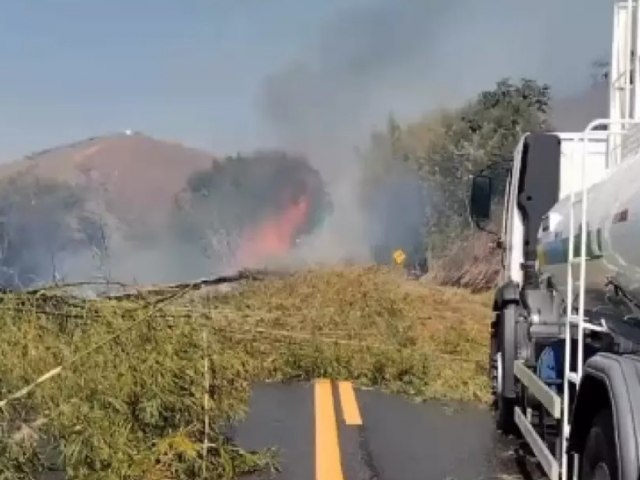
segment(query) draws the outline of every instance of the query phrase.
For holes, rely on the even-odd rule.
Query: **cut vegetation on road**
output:
[[[347,267],[320,269],[235,283],[229,288],[196,289],[188,286],[113,299],[85,300],[48,293],[4,295],[0,301],[0,396],[3,400],[61,364],[62,372],[5,404],[1,409],[0,478],[29,478],[30,472],[65,466],[70,478],[170,478],[181,479],[194,478],[205,468],[211,478],[233,478],[246,471],[269,467],[274,457],[268,452],[252,454],[239,450],[224,438],[224,426],[243,418],[251,384],[258,381],[303,381],[318,378],[345,379],[364,387],[374,387],[419,399],[488,400],[486,373],[489,297],[404,279],[402,272],[380,268]],[[204,462],[203,444],[209,444]]]

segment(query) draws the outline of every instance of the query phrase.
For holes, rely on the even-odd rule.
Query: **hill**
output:
[[[208,168],[217,160],[209,153],[174,143],[158,140],[145,135],[124,133],[106,136],[96,137],[32,154],[18,161],[0,166],[0,177],[22,172],[27,172],[41,178],[87,187],[96,195],[109,213],[125,223],[155,223],[162,220],[170,210],[176,194],[185,186],[188,177],[196,171]]]
[[[126,133],[89,139],[36,153],[16,162],[0,166],[0,287],[21,288],[54,281],[85,281],[98,276],[130,282],[155,282],[186,280],[219,274],[227,270],[259,265],[273,257],[287,255],[300,238],[318,227],[327,207],[324,183],[320,175],[304,158],[277,151],[227,157],[222,162],[205,152],[141,135]]]

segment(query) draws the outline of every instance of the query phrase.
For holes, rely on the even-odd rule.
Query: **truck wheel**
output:
[[[615,449],[615,441],[611,411],[608,409],[602,411],[595,417],[585,443],[585,445],[581,460],[580,477],[581,480],[617,480],[618,476],[618,472],[617,457]]]
[[[514,384],[515,334],[516,304],[509,304],[496,317],[491,329],[491,377],[496,425],[497,429],[508,435],[515,434],[517,430],[514,419],[514,408],[516,404],[516,400]]]

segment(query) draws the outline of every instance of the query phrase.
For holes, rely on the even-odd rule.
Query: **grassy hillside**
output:
[[[233,478],[240,472],[269,465],[270,455],[241,452],[224,439],[222,426],[243,416],[251,382],[269,380],[306,380],[318,377],[345,378],[364,386],[375,387],[421,399],[488,400],[488,386],[485,378],[489,313],[487,296],[405,280],[401,272],[376,268],[349,267],[316,270],[201,289],[189,285],[109,300],[83,301],[46,293],[3,296],[0,303],[0,396],[2,400],[49,371],[55,375],[0,407],[2,433],[0,443],[0,478],[25,479],[28,471],[41,470],[47,463],[63,457],[71,478],[192,478],[204,463],[201,448],[204,432],[205,357],[208,362],[208,415],[213,429],[208,440],[216,445],[205,459],[216,478]],[[59,447],[47,453],[46,444]]]
[[[196,171],[209,168],[215,159],[211,154],[181,145],[159,140],[139,134],[116,134],[85,140],[35,153],[21,160],[0,166],[0,176],[4,177],[20,172],[28,172],[40,178],[89,188],[109,212],[124,222],[161,222],[171,209],[175,196],[185,185],[187,178]]]

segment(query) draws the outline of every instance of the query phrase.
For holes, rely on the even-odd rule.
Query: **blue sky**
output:
[[[293,0],[266,2],[258,0],[231,1],[215,0],[3,0],[0,18],[0,56],[3,65],[0,77],[0,139],[0,160],[29,151],[94,134],[131,128],[217,150],[244,147],[260,135],[254,113],[254,96],[264,76],[286,62],[312,36],[314,29],[341,2],[333,0],[309,3]]]
[[[415,115],[439,103],[457,102],[505,74],[536,74],[566,90],[586,77],[586,63],[608,51],[610,2],[601,0],[562,0],[560,9],[556,0],[525,2],[510,0],[431,0],[71,0],[3,0],[0,23],[0,161],[10,160],[32,151],[91,136],[131,128],[159,137],[179,141],[220,153],[249,149],[278,141],[260,104],[265,78],[283,71],[297,59],[308,63],[313,73],[293,78],[310,83],[315,92],[333,91],[318,87],[320,82],[346,94],[337,96],[351,111],[331,110],[326,122],[339,115],[347,124],[358,123],[353,109],[358,107],[358,117],[381,118],[390,110]],[[396,46],[406,53],[391,63],[387,61]],[[291,101],[305,102],[309,91],[302,88]],[[350,52],[341,57],[337,52],[345,40]],[[312,115],[318,104],[310,103],[305,114]],[[574,16],[575,6],[581,6],[581,20]],[[468,31],[477,35],[469,43]],[[344,67],[349,74],[335,73]]]

